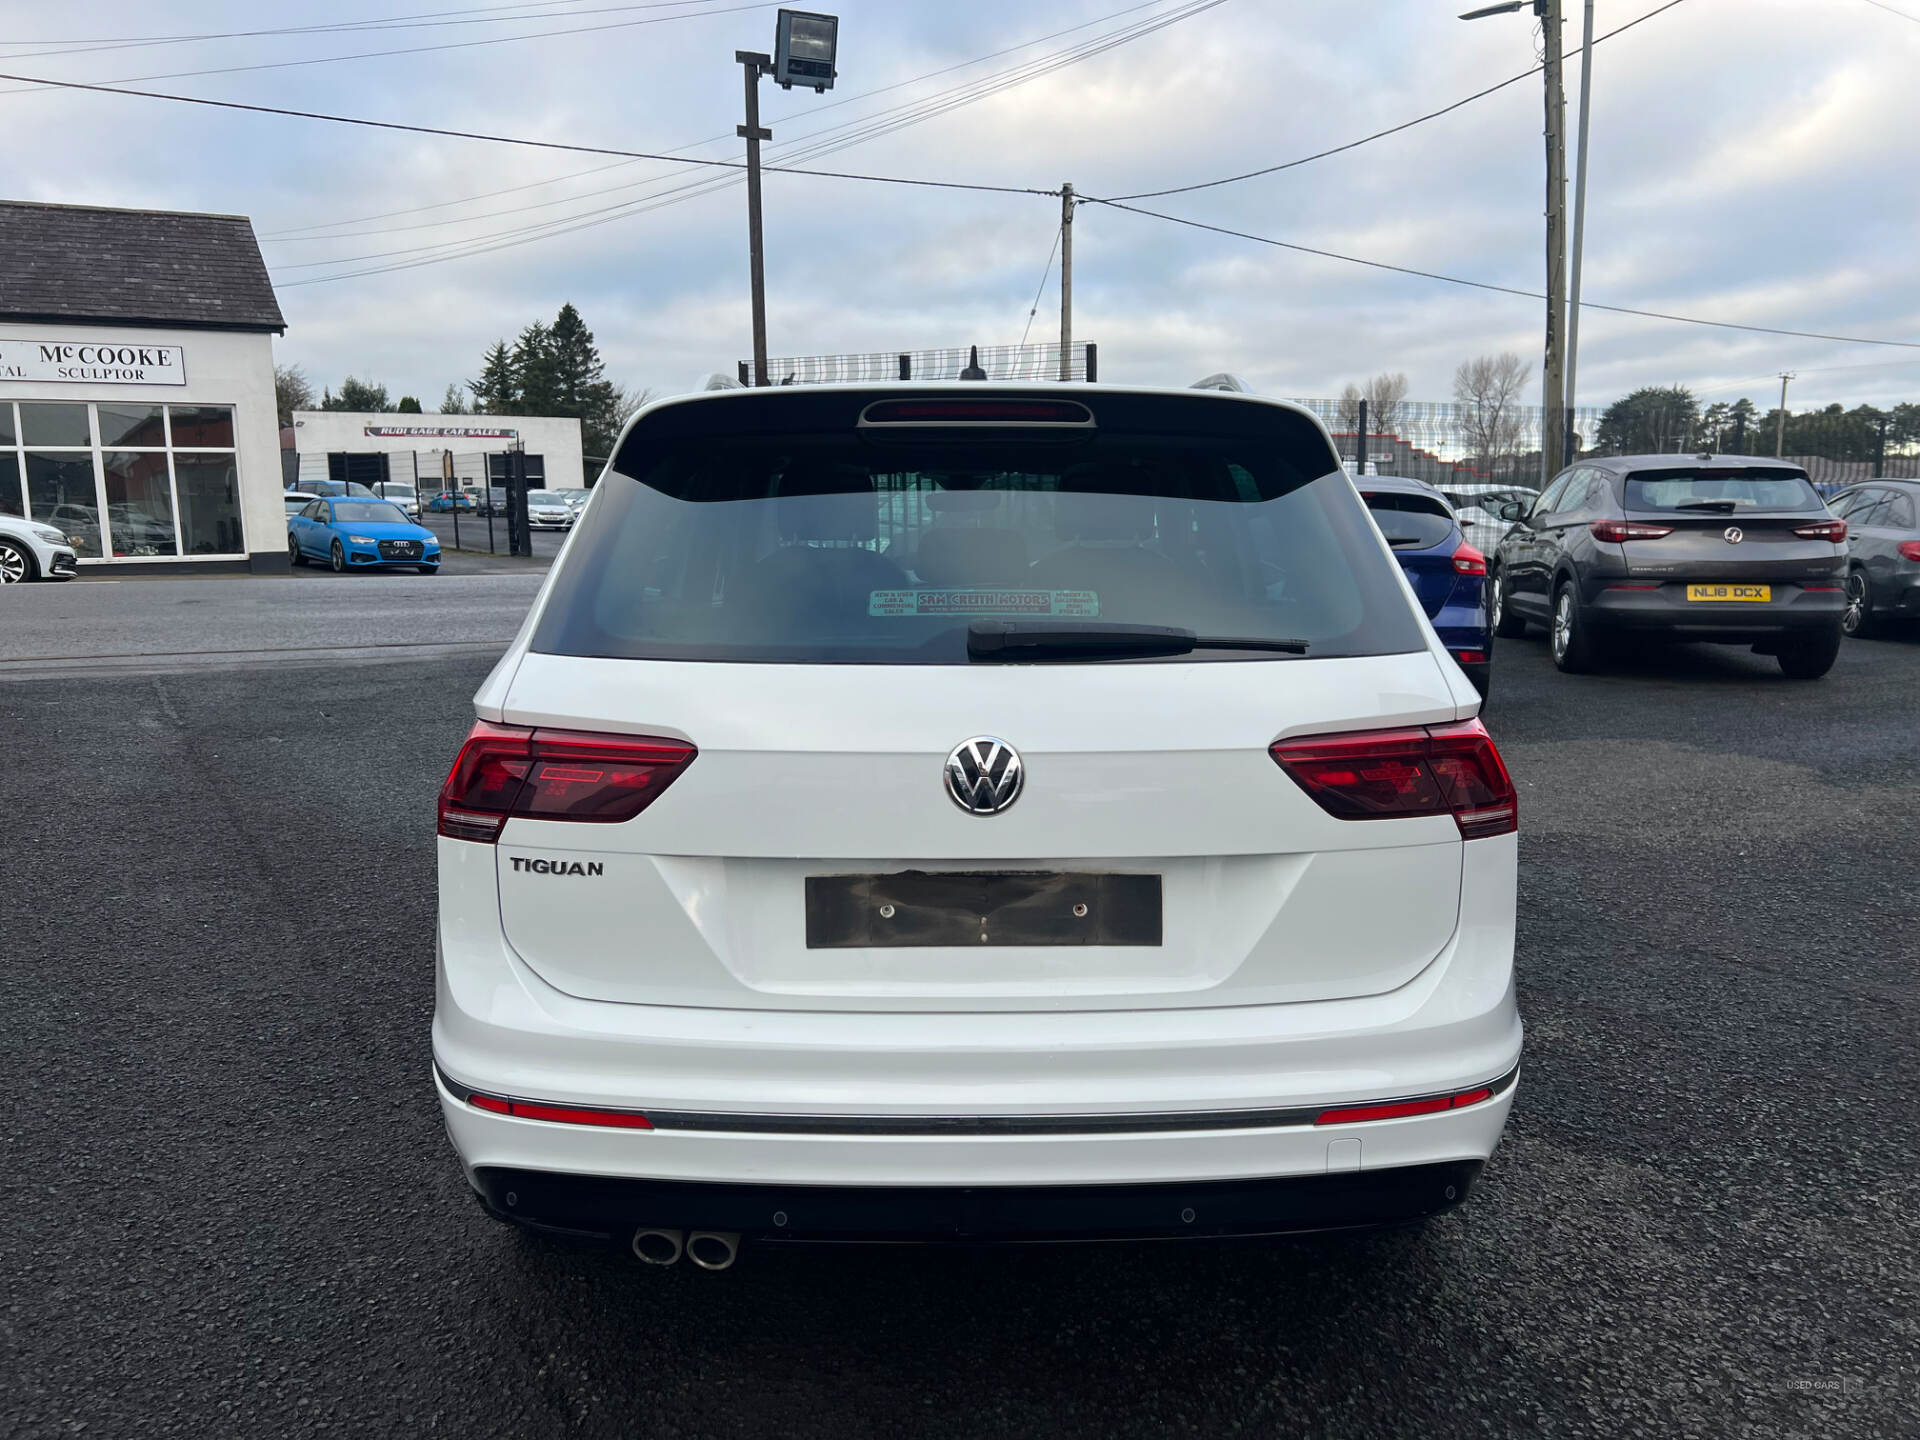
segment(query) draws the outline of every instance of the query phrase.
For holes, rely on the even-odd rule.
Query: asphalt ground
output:
[[[1694,1435],[1911,1436],[1920,1432],[1920,1103],[1914,857],[1920,850],[1920,639],[1851,641],[1827,681],[1795,684],[1745,652],[1689,648],[1591,679],[1553,673],[1538,638],[1500,644],[1490,719],[1522,792],[1519,987],[1530,1035],[1509,1132],[1468,1206],[1415,1232],[1264,1243],[948,1251],[896,1248],[750,1251],[729,1273],[655,1269],[516,1236],[476,1210],[441,1132],[428,1072],[434,879],[431,804],[489,657],[424,651],[283,664],[177,660],[139,672],[43,674],[0,660],[7,805],[0,833],[0,1056],[10,1089],[0,1135],[0,1435],[17,1436],[593,1435]],[[171,648],[219,644],[291,595],[322,597],[335,587],[256,580],[167,617]],[[162,586],[121,586],[126,626],[143,626]],[[49,586],[8,595],[3,635]]]

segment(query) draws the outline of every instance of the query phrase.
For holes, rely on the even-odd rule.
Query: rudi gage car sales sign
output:
[[[20,381],[184,385],[186,381],[183,347],[165,345],[0,339],[0,381]]]

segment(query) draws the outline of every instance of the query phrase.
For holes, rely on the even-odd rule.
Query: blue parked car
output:
[[[1438,636],[1483,697],[1489,692],[1493,636],[1485,555],[1466,540],[1453,510],[1441,493],[1423,482],[1395,477],[1365,476],[1355,480],[1375,520],[1397,557]]]
[[[476,502],[473,496],[467,492],[446,490],[435,494],[426,504],[426,509],[431,512],[451,512],[457,510],[473,510],[477,508]]]
[[[342,497],[320,497],[289,517],[288,553],[291,563],[297,567],[312,560],[328,562],[337,573],[351,569],[412,568],[426,575],[438,574],[441,558],[439,539],[433,532],[408,520],[398,506],[387,501]]]

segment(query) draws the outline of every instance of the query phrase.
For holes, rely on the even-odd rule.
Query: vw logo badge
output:
[[[1744,532],[1740,527],[1734,526],[1726,529],[1723,533],[1724,538],[1729,544],[1740,544],[1744,538]]]
[[[961,809],[977,815],[992,815],[1005,810],[1018,798],[1024,783],[1023,765],[1018,754],[1007,742],[996,737],[978,736],[964,741],[948,755],[943,777],[950,797]]]

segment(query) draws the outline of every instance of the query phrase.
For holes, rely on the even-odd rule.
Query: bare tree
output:
[[[1368,383],[1367,390],[1369,429],[1377,433],[1397,433],[1400,427],[1401,416],[1409,386],[1407,374],[1396,372],[1377,375]]]
[[[278,424],[283,427],[292,425],[292,411],[313,409],[315,400],[309,380],[298,365],[275,365],[274,372]]]
[[[1502,459],[1517,452],[1523,432],[1520,397],[1530,377],[1530,364],[1513,351],[1494,355],[1484,355],[1462,362],[1455,372],[1454,391],[1458,421],[1463,441],[1478,468],[1490,470]]]
[[[654,392],[650,387],[632,385],[620,387],[616,392],[614,412],[616,434],[622,429],[633,414],[653,398]]]
[[[1335,428],[1342,433],[1356,433],[1359,426],[1359,407],[1364,395],[1360,388],[1351,382],[1344,387],[1338,403],[1338,422]]]

